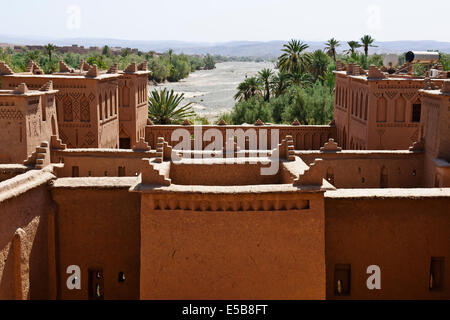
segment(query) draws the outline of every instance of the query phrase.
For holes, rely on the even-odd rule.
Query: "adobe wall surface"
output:
[[[433,187],[450,186],[450,134],[450,102],[449,93],[444,94],[439,90],[422,90],[423,98],[423,105],[422,116],[423,120],[421,133],[424,140],[426,154],[425,159],[426,180],[424,184],[428,187]]]
[[[141,74],[122,73],[119,79],[120,123],[120,138],[130,139],[130,146],[132,147],[141,137],[145,139],[145,127],[147,123],[148,115],[148,74],[145,73]]]
[[[1,92],[0,97],[0,163],[17,163],[22,164],[28,157],[43,141],[49,141],[52,134],[57,134],[56,118],[55,91],[49,92],[34,91],[22,94],[18,94]]]
[[[142,158],[150,158],[155,156],[155,151],[140,152],[129,150],[105,149],[66,149],[52,151],[52,160],[55,162],[63,162],[64,166],[56,171],[58,177],[73,177],[75,167],[77,168],[79,177],[86,177],[90,176],[94,177],[115,176],[136,176],[141,172],[142,164]],[[119,167],[122,168],[120,172]]]
[[[328,191],[325,195],[327,288],[327,299],[450,299],[449,257],[450,245],[448,240],[450,236],[450,189],[427,189],[407,190],[391,189],[389,190],[374,190],[370,192],[366,190],[346,190]],[[351,264],[351,291],[349,296],[335,296],[335,288],[334,269],[336,264]],[[429,291],[431,257],[445,257],[444,286],[442,291]],[[366,272],[366,268],[371,265],[378,265],[381,269],[381,290],[367,290],[366,281],[369,276]]]
[[[333,125],[313,126],[289,125],[237,126],[229,125],[208,125],[201,126],[204,135],[205,130],[212,129],[217,129],[222,133],[223,139],[222,144],[226,146],[226,130],[242,130],[245,132],[255,131],[259,147],[259,138],[262,133],[267,139],[267,148],[259,148],[263,150],[272,148],[271,138],[272,130],[278,130],[279,138],[276,144],[280,143],[288,134],[293,137],[295,149],[302,150],[318,150],[331,138],[336,139],[336,129]],[[164,140],[172,146],[176,146],[178,142],[171,139],[172,134],[175,130],[180,129],[188,130],[191,135],[193,135],[195,126],[173,125],[147,125],[145,128],[145,139],[152,148],[156,147],[158,137],[164,137]],[[210,144],[210,141],[203,141],[203,149]],[[192,148],[195,146],[192,143]]]
[[[413,104],[421,104],[421,95],[419,91],[424,87],[424,80],[413,78],[395,78],[372,80],[367,80],[367,76],[358,76],[348,75],[344,72],[338,71],[336,75],[335,106],[335,121],[337,130],[338,140],[344,149],[369,150],[393,150],[408,149],[419,137],[419,122],[413,122]]]
[[[382,187],[393,188],[416,188],[425,186],[425,181],[424,154],[405,151],[362,151],[322,152],[317,152],[297,151],[296,155],[302,158],[308,165],[318,158],[323,159],[323,177],[333,177],[329,182],[338,188],[378,188]]]
[[[54,256],[51,251],[52,246],[49,235],[50,216],[54,213],[54,207],[46,183],[54,176],[49,173],[35,172],[29,172],[21,176],[0,183],[0,300],[23,299],[53,299],[55,294],[52,278],[52,262],[54,264]]]
[[[0,165],[0,182],[2,182],[10,179],[18,175],[20,175],[24,173],[29,170],[29,168],[23,165],[13,164],[4,164]]]
[[[89,268],[102,269],[104,276],[104,299],[139,299],[140,237],[140,202],[139,195],[128,192],[129,187],[136,182],[134,178],[64,178],[56,180],[51,192],[54,200],[58,204],[57,234],[59,262],[58,260],[59,292],[59,299],[88,299],[89,281],[88,272]],[[78,265],[81,269],[81,290],[68,290],[66,284],[67,277],[66,268],[71,265]],[[119,282],[119,272],[123,272],[126,278],[125,282]]]
[[[190,164],[183,161],[179,163],[175,162],[170,165],[170,177],[173,184],[188,185],[206,185],[215,186],[238,185],[246,185],[275,184],[282,183],[281,169],[281,162],[277,174],[273,175],[261,175],[262,168],[268,168],[269,166],[260,162],[256,163],[248,163],[244,164],[234,163],[228,163],[222,160],[216,164],[212,164],[201,161],[195,164]]]
[[[172,193],[142,194],[141,215],[141,299],[325,299],[324,219],[323,204],[323,194],[287,194],[224,194],[220,192],[213,194],[185,194],[176,192]],[[310,201],[310,209],[288,210],[286,207],[264,211],[264,202],[271,203],[275,206],[284,196],[294,207],[296,202]],[[159,209],[164,208],[163,202],[174,207],[187,205],[191,210]],[[228,206],[235,206],[235,210],[223,209]],[[158,209],[154,204],[155,198],[159,202]]]
[[[56,102],[57,108],[59,135],[62,141],[70,147],[87,148],[115,148],[119,141],[118,132],[119,121],[118,116],[117,82],[118,75],[104,75],[100,78],[87,78],[83,76],[39,75],[14,74],[2,76],[2,88],[7,89],[15,88],[20,83],[25,82],[30,89],[37,90],[51,79],[55,89],[60,91],[56,96]]]

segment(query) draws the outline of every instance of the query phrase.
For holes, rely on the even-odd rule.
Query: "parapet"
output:
[[[142,63],[138,65],[137,69],[140,71],[148,71],[148,65],[147,61],[146,61],[142,62]]]
[[[379,69],[376,66],[372,65],[369,68],[367,79],[370,80],[376,80],[385,79],[386,77],[386,75]]]
[[[91,67],[88,63],[83,60],[82,61],[81,59],[79,68],[80,72],[87,71],[89,71]]]
[[[13,91],[14,94],[24,94],[28,92],[29,91],[27,85],[24,83],[22,83],[17,86],[19,87],[16,87]]]
[[[53,89],[53,81],[51,80],[49,81],[42,86],[39,90],[40,91],[52,91]]]
[[[97,77],[99,76],[99,72],[97,66],[98,65],[93,65],[89,70],[86,75],[88,77]]]
[[[73,73],[74,71],[74,69],[69,67],[63,60],[60,60],[59,62],[59,66],[60,72],[66,72]]]
[[[32,60],[30,60],[29,64],[28,64],[26,72],[29,73],[39,75],[43,75],[44,73],[40,67]]]
[[[146,143],[145,139],[141,137],[139,141],[133,146],[132,150],[135,151],[150,151],[151,149],[147,142]]]
[[[359,66],[358,64],[354,63],[350,63],[347,68],[347,75],[352,75],[357,76],[362,75],[366,75],[366,71]]]
[[[138,71],[138,68],[135,62],[133,62],[123,71],[126,73],[134,73]]]
[[[330,138],[329,141],[324,144],[324,147],[321,147],[320,150],[322,152],[335,152],[342,151],[342,148],[338,146],[338,144],[333,140],[335,139]]]
[[[15,73],[12,70],[5,62],[1,61],[0,62],[0,75],[11,75]]]
[[[115,64],[112,66],[111,66],[107,72],[109,74],[114,74],[118,73],[118,65],[117,63]]]
[[[347,69],[345,64],[342,61],[338,60],[336,62],[336,70],[339,71],[346,71],[346,69]]]

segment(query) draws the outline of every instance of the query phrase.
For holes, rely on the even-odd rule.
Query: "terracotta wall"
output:
[[[262,168],[268,168],[268,166],[261,163],[234,164],[233,163],[223,163],[216,164],[197,164],[171,163],[170,170],[170,177],[173,184],[190,185],[208,185],[212,186],[241,185],[275,184],[282,183],[282,179],[281,172],[282,172],[281,163],[278,172],[274,175],[262,175],[261,172]]]
[[[108,176],[112,177],[125,176],[136,176],[141,172],[142,162],[142,158],[147,158],[154,157],[154,151],[144,152],[137,152],[130,150],[120,150],[112,149],[94,150],[90,149],[82,151],[78,149],[68,149],[52,151],[52,161],[58,163],[63,161],[64,167],[56,169],[58,177],[73,177],[77,171],[79,177],[101,177]],[[122,169],[119,173],[119,167],[121,167]]]
[[[70,147],[83,148],[91,148],[116,147],[119,141],[118,136],[118,130],[119,120],[117,114],[110,116],[108,112],[108,118],[103,117],[100,121],[100,107],[103,111],[108,107],[109,110],[112,104],[117,104],[117,96],[116,92],[118,75],[103,75],[103,79],[95,78],[89,78],[73,76],[49,75],[40,76],[32,75],[9,75],[7,76],[2,76],[2,88],[7,89],[14,89],[20,82],[25,82],[30,89],[37,90],[50,80],[53,80],[54,89],[59,91],[56,96],[57,118],[60,139]],[[105,101],[105,96],[108,96],[107,103]],[[102,98],[100,102],[100,95]]]
[[[382,187],[395,188],[416,188],[425,186],[425,179],[426,174],[424,166],[424,154],[405,151],[379,152],[374,151],[346,151],[337,153],[315,152],[297,152],[296,154],[304,160],[308,165],[318,158],[323,159],[323,176],[330,178],[329,182],[338,188],[378,188]]]
[[[145,128],[148,117],[148,110],[147,106],[148,96],[148,76],[146,73],[140,74],[135,74],[123,73],[119,79],[120,118],[120,138],[130,138],[130,147],[133,147],[136,142],[142,137],[145,137]]]
[[[57,231],[57,238],[59,259],[58,261],[59,289],[58,299],[89,299],[88,289],[89,281],[88,270],[92,268],[102,269],[104,277],[104,299],[139,299],[140,239],[139,216],[140,200],[138,194],[128,192],[129,184],[118,186],[117,181],[112,181],[110,187],[104,186],[100,183],[90,187],[83,183],[77,187],[76,179],[59,179],[51,191],[54,201],[58,204]],[[81,290],[68,290],[66,284],[67,277],[66,268],[71,265],[78,265],[81,269]],[[119,282],[119,272],[123,272],[126,278],[124,282]]]
[[[0,165],[0,182],[10,179],[18,175],[25,173],[28,169],[26,166],[22,165],[18,165],[2,164],[4,165]]]
[[[152,195],[143,193],[142,198],[141,225],[141,299],[325,299],[323,194],[299,194],[295,196],[297,200],[306,199],[310,200],[310,209],[294,211],[238,211],[230,212],[206,211],[154,210]],[[226,195],[196,195],[195,199],[202,202],[235,201],[246,201],[246,195]],[[256,196],[260,199],[278,197],[276,194],[266,195],[261,194]],[[192,195],[174,195],[178,201]],[[249,201],[257,200],[253,196]]]
[[[51,265],[48,264],[53,254],[49,251],[49,234],[48,230],[49,222],[48,218],[54,209],[46,184],[43,180],[40,184],[23,193],[17,193],[15,197],[11,193],[15,193],[26,186],[24,181],[16,189],[0,192],[0,240],[0,300],[11,299],[52,299],[54,294],[52,287]],[[19,242],[14,245],[13,240],[15,234],[20,227],[24,231]],[[11,181],[0,182],[0,188]],[[11,192],[5,201],[4,197],[7,192]],[[21,287],[18,283],[19,278],[22,283]],[[36,173],[27,173],[28,176]]]
[[[203,132],[208,129],[216,129],[222,132],[223,138],[223,144],[225,147],[226,134],[226,130],[236,130],[241,129],[245,132],[255,129],[259,145],[259,135],[261,130],[268,130],[264,135],[267,136],[267,148],[260,148],[263,149],[271,149],[271,134],[272,130],[278,130],[279,135],[279,139],[278,143],[288,135],[293,137],[295,149],[300,150],[318,150],[331,138],[337,139],[335,126],[307,126],[281,125],[259,126],[236,126],[228,125],[224,126],[216,125],[212,125],[208,126],[201,126]],[[153,149],[156,146],[158,137],[164,137],[165,141],[174,146],[179,143],[171,141],[172,132],[177,129],[187,129],[192,136],[194,133],[194,126],[170,125],[171,126],[149,125],[145,127],[145,139]],[[210,144],[210,141],[203,141],[203,148]]]
[[[412,122],[413,104],[420,104],[421,96],[419,90],[424,87],[423,79],[401,79],[367,80],[366,77],[346,75],[345,72],[336,72],[335,109],[334,115],[339,143],[344,149],[361,150],[391,150],[406,149],[419,139],[419,122]]]
[[[377,199],[365,199],[362,194],[353,198],[330,198],[327,191],[325,199],[327,287],[327,299],[450,299],[450,241],[449,216],[450,200],[447,193],[447,198],[416,198],[412,196],[384,197],[380,194]],[[334,274],[336,264],[349,264],[351,269],[351,291],[349,296],[336,296]],[[442,291],[429,291],[431,257],[445,258],[444,285]],[[366,268],[371,265],[378,265],[381,269],[381,290],[368,290],[366,284],[367,277]]]

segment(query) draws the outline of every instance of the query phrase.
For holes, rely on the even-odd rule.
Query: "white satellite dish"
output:
[[[388,69],[392,69],[396,67],[398,65],[399,59],[398,55],[394,54],[387,54],[383,60],[383,66]]]

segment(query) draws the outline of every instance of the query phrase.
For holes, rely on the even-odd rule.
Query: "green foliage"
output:
[[[216,64],[214,57],[213,58],[210,54],[206,54],[208,55],[203,59],[204,65],[204,69],[207,70],[211,70],[215,68],[215,62]]]
[[[260,79],[255,77],[246,78],[243,82],[238,85],[238,92],[235,94],[234,99],[240,102],[243,101],[247,101],[249,98],[257,96],[262,96],[261,86],[262,86]]]
[[[333,119],[334,105],[334,95],[330,93],[327,87],[318,82],[310,88],[305,88],[293,87],[288,94],[292,95],[290,104],[286,106],[282,116],[282,121],[290,123],[297,119],[303,124],[310,125],[328,124]]]
[[[204,125],[209,125],[209,121],[206,117],[198,115],[195,116],[190,118],[189,120],[193,123],[197,125],[199,124]]]
[[[68,53],[61,54],[54,45],[48,44],[42,51],[38,50],[34,50],[30,51],[25,48],[21,51],[15,51],[9,48],[0,48],[0,61],[4,61],[16,72],[24,72],[30,60],[34,61],[42,68],[45,73],[50,73],[58,71],[58,61],[62,59],[67,65],[75,69],[79,67],[81,59],[92,65],[96,64],[100,70],[105,70],[117,63],[120,69],[124,69],[132,62],[140,63],[144,61],[148,62],[151,72],[148,79],[158,83],[166,81],[178,81],[188,76],[190,72],[198,70],[215,68],[215,58],[209,55],[205,56],[190,56],[182,54],[177,55],[171,50],[160,56],[152,51],[145,53],[140,51],[136,54],[132,53],[128,48],[122,50],[121,55],[114,55],[110,47],[106,46],[103,47],[101,53],[93,51],[88,54]]]
[[[247,100],[243,100],[237,103],[234,107],[231,113],[231,118],[232,124],[244,124],[242,123],[252,124],[254,123],[259,119],[265,122],[271,122],[272,118],[271,116],[272,112],[270,104],[262,99],[254,96]]]
[[[313,82],[316,82],[317,80],[322,78],[327,70],[328,65],[330,64],[330,60],[328,56],[324,52],[320,50],[315,50],[311,56],[311,59],[309,67],[310,74],[312,75]]]
[[[195,113],[192,109],[191,102],[181,107],[180,104],[184,98],[184,94],[175,94],[173,90],[169,91],[165,88],[161,90],[156,89],[151,92],[148,103],[148,114],[150,119],[156,124],[179,124],[185,119],[192,117],[195,117]]]
[[[332,38],[326,42],[325,45],[325,50],[328,56],[332,57],[335,63],[336,61],[336,50],[340,45],[339,41],[334,38]]]
[[[168,80],[172,82],[176,82],[187,77],[189,74],[191,70],[191,65],[190,65],[188,57],[184,55],[173,55],[169,57],[169,60],[171,64],[170,73],[168,79]]]
[[[349,49],[344,52],[350,56],[356,53],[356,49],[361,47],[362,45],[357,41],[348,41],[347,44],[349,47]]]
[[[368,51],[369,47],[378,47],[372,44],[376,40],[369,35],[365,35],[360,39],[362,46],[363,48],[364,46],[364,51],[366,58],[368,55]]]
[[[105,61],[105,56],[103,55],[98,54],[96,55],[90,56],[86,61],[88,64],[93,65],[98,65],[96,66],[100,69],[106,69],[107,67],[107,65]]]
[[[333,119],[334,105],[334,90],[335,78],[333,72],[336,68],[333,51],[340,43],[333,38],[327,42],[327,53],[317,50],[312,53],[304,53],[308,46],[299,41],[292,40],[284,46],[283,53],[276,62],[279,72],[275,74],[271,69],[262,69],[256,77],[247,78],[238,86],[236,95],[234,97],[237,102],[230,113],[221,115],[220,118],[231,124],[254,123],[258,118],[265,122],[290,123],[297,119],[304,124],[327,124]],[[355,53],[352,57],[346,59],[365,59]],[[373,61],[378,63],[381,57],[372,57]],[[369,63],[366,58],[364,64]]]
[[[227,124],[231,124],[233,123],[232,119],[231,112],[227,112],[220,114],[218,118],[217,123],[218,123],[222,120],[224,120]]]
[[[265,101],[269,101],[270,99],[270,85],[271,79],[273,76],[273,71],[270,69],[266,68],[262,70],[258,73],[258,75],[259,79],[263,86],[264,90],[264,99]]]
[[[113,54],[112,53],[111,50],[109,46],[105,45],[102,50],[102,55],[109,57]]]
[[[305,72],[308,65],[310,61],[310,55],[304,52],[309,46],[301,41],[292,39],[288,43],[283,46],[282,52],[285,52],[279,57],[278,64],[281,72],[282,71],[291,73],[296,72]]]
[[[334,92],[326,85],[322,85],[319,80],[313,85],[306,88],[299,86],[290,86],[285,93],[271,99],[269,102],[257,96],[250,97],[246,100],[242,100],[235,105],[230,114],[223,114],[218,119],[223,119],[229,124],[239,124],[246,123],[251,124],[260,119],[265,122],[286,123],[292,123],[296,118],[303,124],[327,124],[333,119],[334,103]]]

